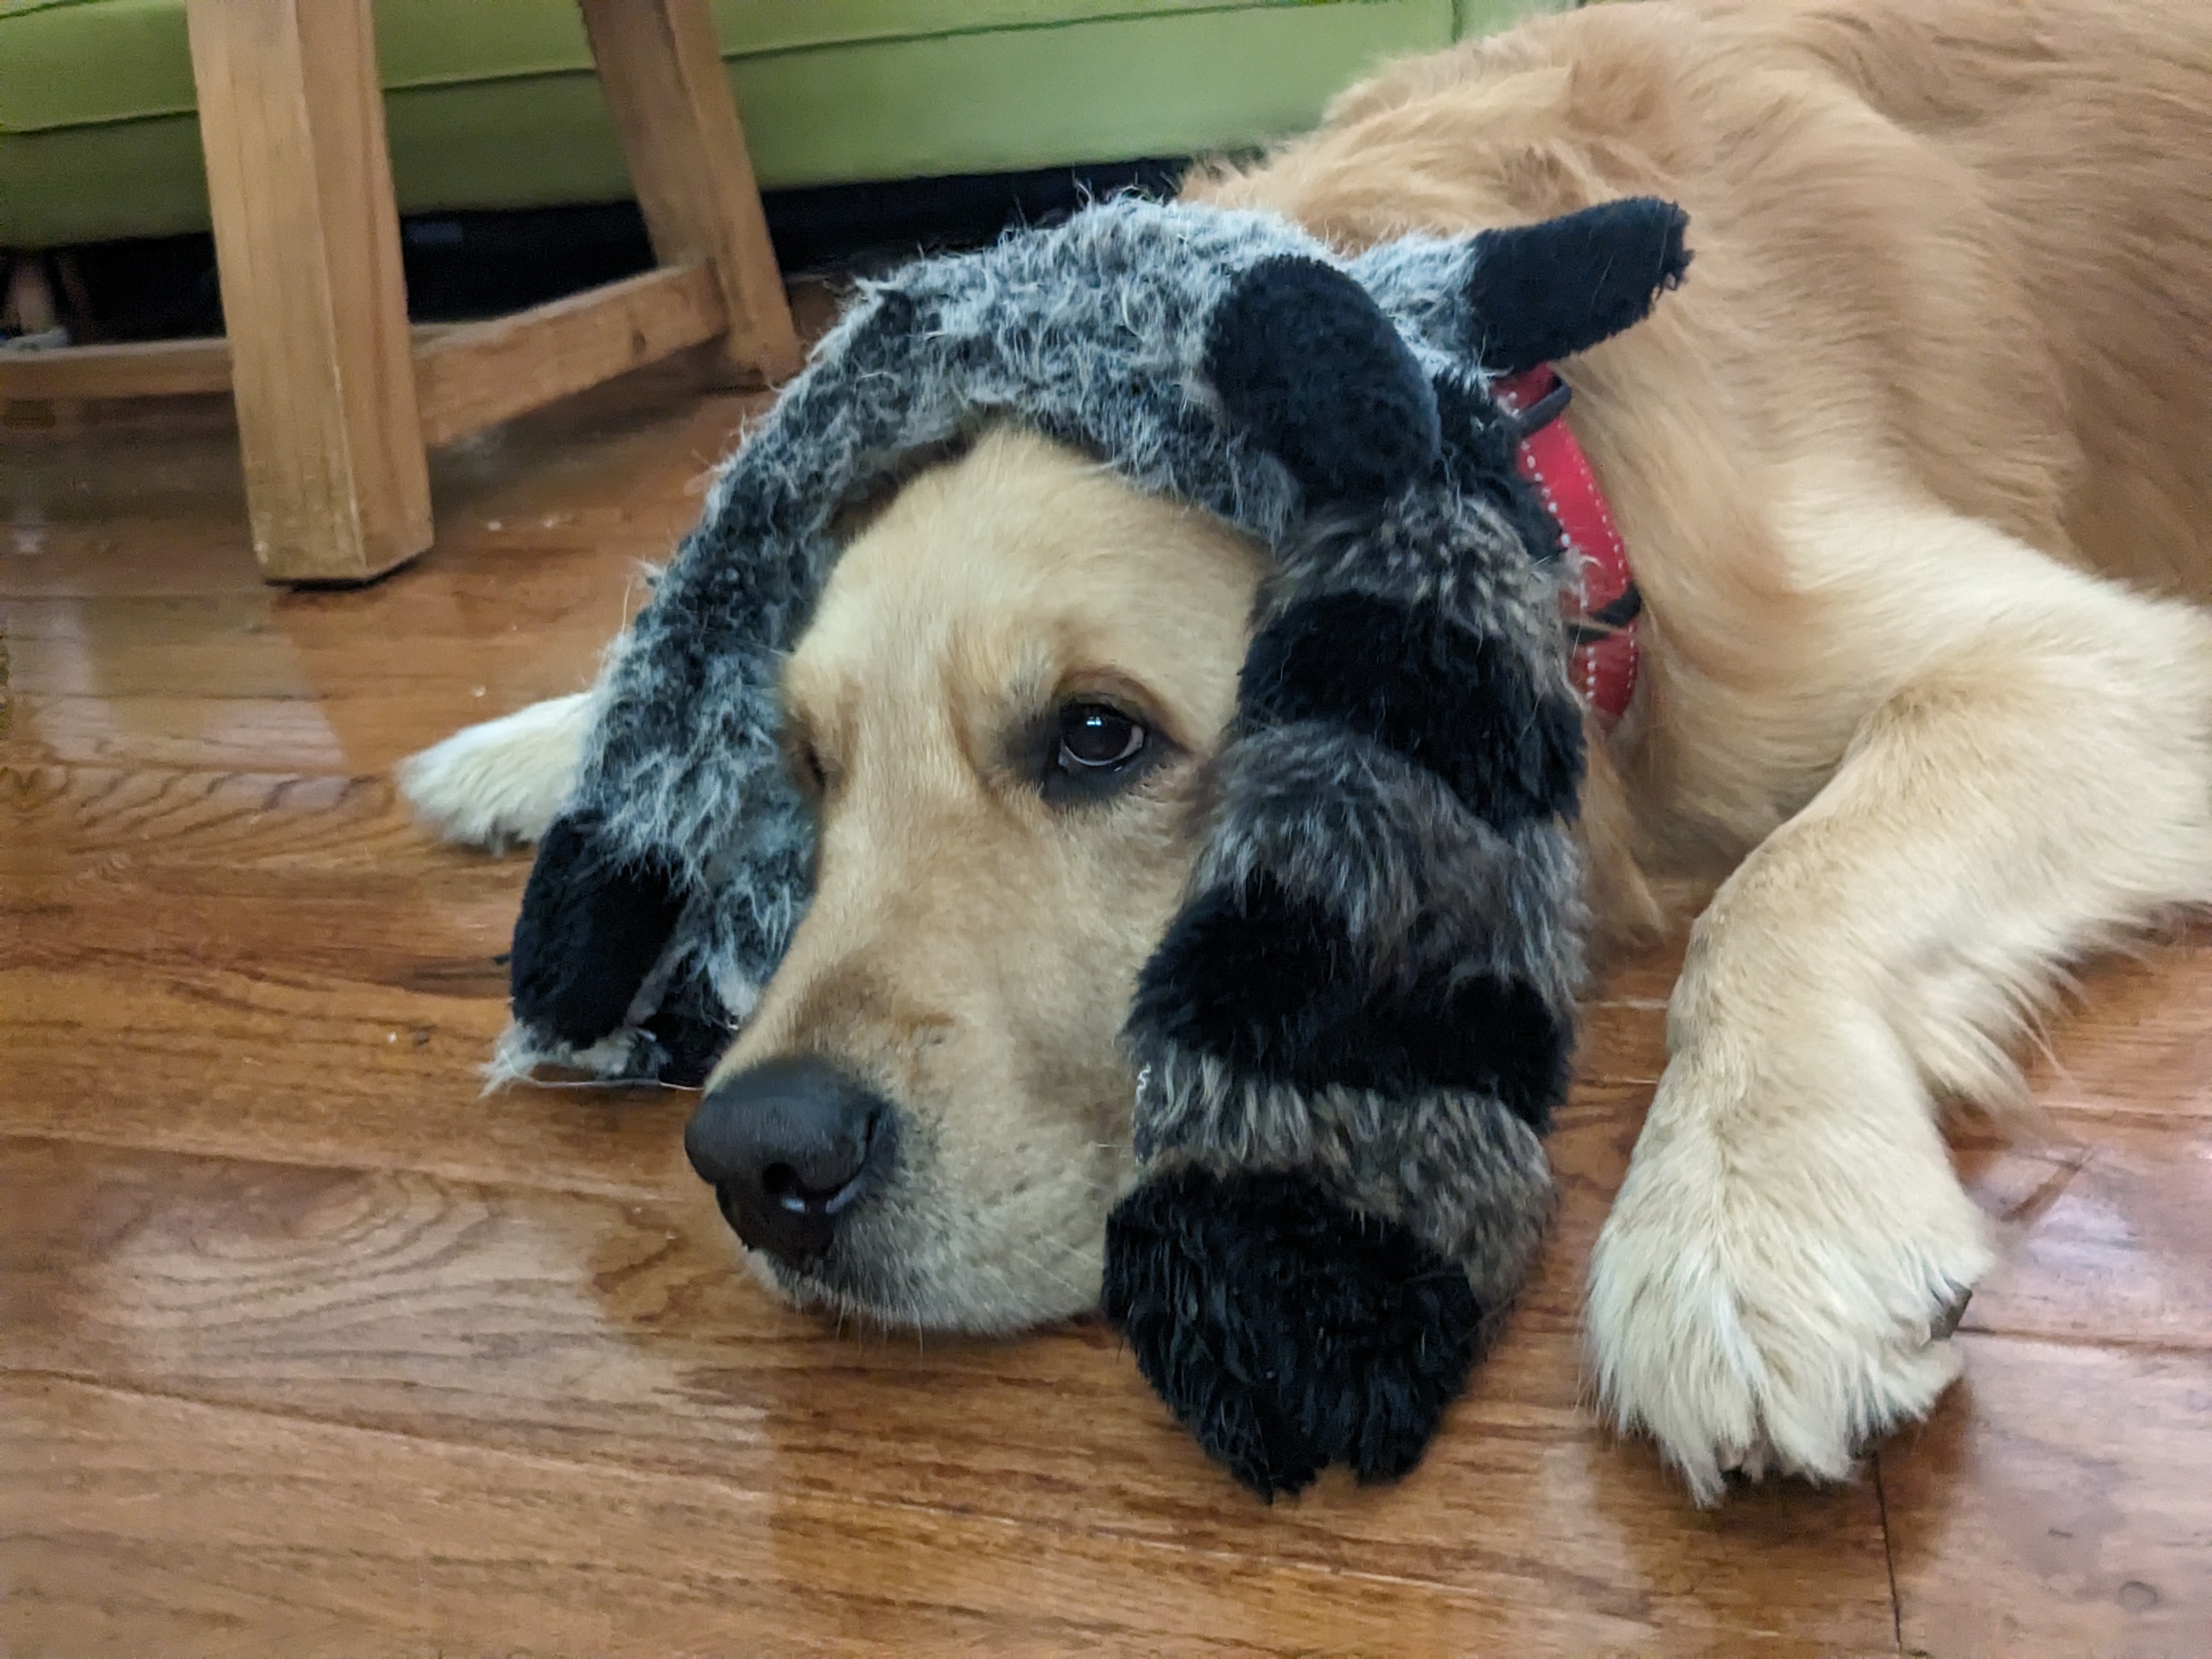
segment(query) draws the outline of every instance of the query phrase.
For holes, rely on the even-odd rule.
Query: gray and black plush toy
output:
[[[1199,862],[1182,908],[1142,975],[1125,1036],[1139,1073],[1134,1137],[1144,1174],[1109,1219],[1104,1304],[1151,1382],[1213,1455],[1261,1494],[1300,1489],[1331,1462],[1377,1479],[1412,1468],[1534,1258],[1553,1203],[1541,1137],[1565,1086],[1583,951],[1575,814],[1583,762],[1580,711],[1567,678],[1559,533],[1514,464],[1522,428],[1489,394],[1495,378],[1575,353],[1637,322],[1686,268],[1682,212],[1642,198],[1464,240],[1407,238],[1348,260],[1276,217],[1119,200],[975,254],[925,261],[870,288],[718,477],[704,513],[617,650],[575,795],[542,843],[514,939],[512,1025],[498,1064],[512,1075],[548,1060],[607,1075],[696,1081],[750,1010],[807,905],[812,827],[779,748],[778,675],[839,552],[839,513],[993,422],[1016,422],[1096,456],[1134,486],[1217,513],[1273,550]]]

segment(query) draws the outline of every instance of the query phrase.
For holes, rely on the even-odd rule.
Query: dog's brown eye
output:
[[[1042,708],[1014,732],[1008,758],[1016,774],[1030,781],[1047,806],[1071,811],[1113,801],[1137,791],[1155,771],[1182,753],[1171,737],[1114,704],[1078,697]]]
[[[1077,703],[1066,706],[1060,712],[1060,765],[1065,769],[1091,771],[1118,769],[1136,757],[1144,749],[1148,735],[1144,726],[1110,706],[1095,703]]]

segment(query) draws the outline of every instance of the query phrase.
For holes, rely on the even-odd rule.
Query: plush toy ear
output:
[[[1204,369],[1233,425],[1283,462],[1312,498],[1331,501],[1376,501],[1426,473],[1440,454],[1440,423],[1433,390],[1407,344],[1358,280],[1317,259],[1286,255],[1263,261],[1241,275],[1211,319]]]
[[[673,871],[661,865],[626,860],[616,856],[595,814],[580,811],[557,819],[541,840],[514,932],[510,963],[512,1012],[518,1024],[545,1032],[574,1048],[587,1048],[620,1028],[636,994],[672,937],[684,906]]]
[[[1502,374],[1516,373],[1583,351],[1638,323],[1649,314],[1659,293],[1679,285],[1692,258],[1684,243],[1689,217],[1681,208],[1655,198],[1619,200],[1527,227],[1484,232],[1475,237],[1465,296],[1472,337],[1467,343],[1485,367]]]

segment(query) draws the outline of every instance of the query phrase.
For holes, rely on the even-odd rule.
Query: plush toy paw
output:
[[[1109,1222],[1103,1310],[1130,1343],[1142,1373],[1208,1453],[1261,1498],[1304,1490],[1328,1463],[1347,1464],[1362,1480],[1396,1479],[1416,1465],[1466,1379],[1486,1330],[1486,1314],[1463,1273],[1400,1224],[1346,1207],[1304,1176],[1278,1171],[1218,1173],[1187,1166],[1152,1178],[1119,1204]]]

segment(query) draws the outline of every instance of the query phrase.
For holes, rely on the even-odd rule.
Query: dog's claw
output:
[[[1972,1287],[1961,1291],[1938,1315],[1930,1326],[1930,1342],[1947,1340],[1954,1334],[1970,1304],[1973,1292]]]

